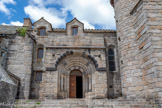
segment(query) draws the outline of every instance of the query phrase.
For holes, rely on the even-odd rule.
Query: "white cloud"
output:
[[[61,0],[30,0],[29,3],[31,5],[44,6],[54,4],[61,4]]]
[[[18,21],[13,22],[15,21],[11,21],[11,23],[9,24],[16,26],[23,26],[23,23],[22,23]]]
[[[9,24],[3,23],[0,25],[11,25]]]
[[[65,21],[68,12],[71,12],[72,15],[84,23],[85,27],[85,28],[89,28],[94,29],[94,25],[98,25],[105,29],[115,29],[114,11],[108,0],[30,0],[29,5],[24,8],[26,14],[30,16],[29,17],[35,21],[43,17],[53,25],[53,27],[59,27],[64,26],[66,22]],[[56,9],[55,7],[49,8],[53,4],[58,4],[62,6],[62,9],[60,10]],[[48,7],[48,8],[46,7],[47,5]]]
[[[15,5],[17,3],[13,0],[0,0],[0,11],[3,12],[8,15],[10,14],[10,8],[9,10],[6,6],[6,4],[11,4]]]
[[[92,24],[92,25],[96,24],[110,29],[111,28],[115,28],[114,11],[109,2],[109,0],[70,0],[66,1],[68,0],[63,0],[63,3],[64,7],[67,11],[71,11],[71,12],[73,16],[78,18],[79,20],[83,20],[88,22]]]
[[[61,18],[61,16],[60,16],[58,11],[56,9],[52,8],[48,8],[35,6],[30,5],[24,8],[26,14],[28,14],[32,20],[33,19],[35,21],[36,21],[42,17],[43,17],[53,25],[53,27],[59,27],[65,25],[65,18]]]
[[[18,26],[22,26],[24,24],[18,21],[13,22],[15,21],[11,21],[10,24],[2,23],[2,25],[9,25]]]
[[[81,21],[83,24],[84,22],[84,28],[89,29],[94,29],[96,28],[92,25],[88,23],[90,22],[85,21]]]

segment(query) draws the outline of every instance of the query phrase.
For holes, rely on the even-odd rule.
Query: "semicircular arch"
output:
[[[60,56],[57,60],[56,59],[55,66],[56,70],[58,66],[62,60],[66,58],[66,57],[71,55],[81,57],[88,59],[93,62],[94,65],[96,69],[98,68],[98,64],[94,57],[91,55],[85,52],[79,52],[71,51],[67,51],[61,55]]]

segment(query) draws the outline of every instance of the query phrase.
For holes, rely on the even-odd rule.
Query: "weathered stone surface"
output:
[[[160,76],[161,71],[159,71],[160,67],[162,66],[161,61],[160,54],[162,46],[161,41],[162,28],[161,30],[162,22],[161,15],[162,5],[162,1],[158,0],[114,0],[115,17],[117,22],[117,36],[122,41],[118,41],[118,49],[120,57],[120,61],[123,61],[120,67],[121,78],[122,82],[123,94],[124,95],[128,98],[146,98],[146,99],[155,101],[160,104],[162,103],[159,91],[155,90],[158,88],[161,88],[161,74]]]
[[[19,77],[21,81],[20,82],[20,89],[19,98],[25,99],[24,98],[28,99],[29,98],[30,90],[30,80],[32,72],[32,65],[33,49],[33,44],[34,44],[32,39],[27,35],[24,37],[20,36],[16,36],[15,38],[9,40],[9,45],[8,50],[9,56],[7,58],[7,70],[13,74]]]
[[[2,81],[0,81],[0,107],[3,108],[13,108],[13,104],[14,104],[17,91],[17,85]]]
[[[15,84],[14,83],[6,72],[0,64],[0,107],[3,108],[10,108],[12,107],[6,105],[8,104],[12,104],[14,103],[17,91],[17,85]]]

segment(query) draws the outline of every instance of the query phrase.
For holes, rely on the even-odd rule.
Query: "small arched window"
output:
[[[38,82],[42,81],[42,72],[41,71],[37,71],[35,74],[35,81]]]
[[[76,36],[78,33],[78,27],[72,27],[72,36]]]
[[[109,67],[109,71],[115,71],[116,70],[115,65],[115,59],[114,50],[111,48],[110,47],[108,51],[108,55]]]
[[[37,54],[38,59],[42,59],[43,57],[43,48],[38,48],[38,53],[37,51],[38,56]]]
[[[44,27],[42,27],[38,29],[38,35],[41,36],[45,36],[46,34],[46,28]]]

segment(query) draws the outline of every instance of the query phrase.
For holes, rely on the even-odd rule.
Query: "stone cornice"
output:
[[[54,49],[105,49],[105,47],[101,47],[91,46],[48,46],[45,48]]]
[[[56,71],[58,70],[54,67],[46,67],[46,71]],[[97,71],[107,71],[106,68],[102,67],[104,68],[96,68]]]
[[[113,30],[101,29],[84,29],[84,32],[93,33],[115,33],[117,31]]]
[[[84,29],[84,32],[87,33],[116,33],[116,31],[115,30],[101,29]],[[53,28],[53,31],[50,32],[61,32],[66,33],[66,29],[62,28]]]

